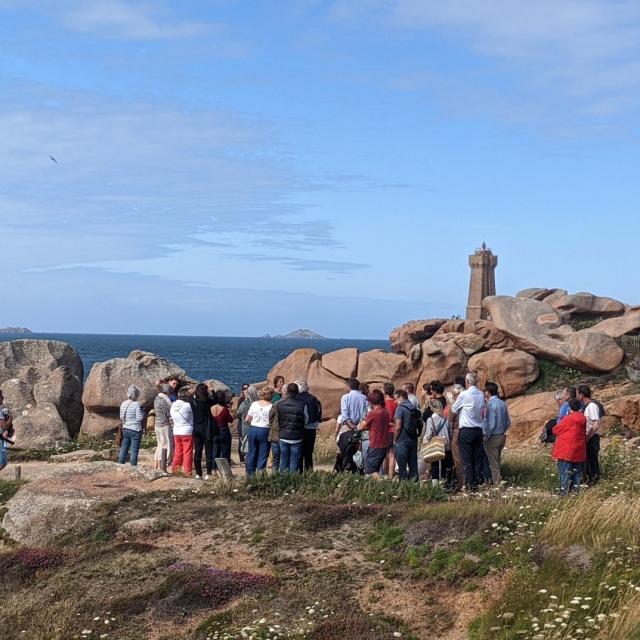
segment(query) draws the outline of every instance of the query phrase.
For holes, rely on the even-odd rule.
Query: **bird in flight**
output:
[[[58,162],[54,156],[53,155],[49,155],[50,160],[55,163],[58,164]]]

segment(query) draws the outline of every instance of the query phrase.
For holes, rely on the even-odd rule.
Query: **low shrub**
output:
[[[63,564],[66,556],[65,552],[59,549],[53,548],[22,547],[7,553],[0,556],[0,583],[9,579],[27,580],[33,578],[40,572],[51,570],[56,568]]]
[[[256,591],[272,585],[275,581],[272,577],[265,575],[231,571],[205,566],[195,566],[185,563],[178,563],[169,567],[170,577],[168,584],[180,603],[215,609],[222,607],[232,600],[247,592]]]

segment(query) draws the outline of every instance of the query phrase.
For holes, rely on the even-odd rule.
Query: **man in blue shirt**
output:
[[[418,434],[416,430],[419,420],[419,412],[408,398],[407,393],[403,388],[400,392],[399,402],[394,417],[394,431],[395,453],[399,471],[399,479],[418,482]]]
[[[341,397],[341,409],[340,414],[337,420],[337,435],[349,429],[355,430],[362,420],[364,416],[367,406],[367,399],[360,391],[360,382],[355,378],[351,378],[347,381],[350,391]]]
[[[500,469],[501,454],[506,442],[506,433],[511,425],[511,421],[506,404],[498,397],[498,385],[492,382],[487,382],[485,386],[485,393],[488,397],[483,425],[484,447],[489,463],[493,483],[497,485],[502,481]]]
[[[557,402],[562,401],[560,405],[557,422],[559,422],[570,413],[570,409],[569,402],[572,399],[576,399],[577,395],[577,391],[576,388],[566,388],[561,392],[556,393],[555,397]],[[560,399],[558,396],[560,393]]]

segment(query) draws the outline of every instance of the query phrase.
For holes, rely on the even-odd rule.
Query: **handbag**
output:
[[[124,420],[121,419],[120,424],[116,427],[115,436],[115,446],[119,448],[122,444],[123,434],[123,424]],[[124,417],[126,420],[126,413],[132,401],[129,401],[129,403],[125,409],[124,413]]]
[[[420,455],[426,464],[442,461],[446,456],[446,439],[442,436],[438,435],[442,429],[447,424],[444,420],[443,423],[428,443],[421,448]]]

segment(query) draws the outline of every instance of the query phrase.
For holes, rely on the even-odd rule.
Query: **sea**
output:
[[[184,336],[132,335],[42,333],[22,334],[0,334],[0,342],[21,339],[38,339],[59,340],[71,344],[78,352],[83,362],[85,379],[95,363],[118,357],[125,357],[133,350],[143,350],[159,355],[179,365],[191,377],[196,380],[217,379],[227,384],[236,392],[243,383],[265,380],[270,368],[297,348],[313,348],[324,353],[348,347],[355,347],[362,351],[374,349],[390,350],[390,343],[386,340],[329,339],[297,339],[242,337],[206,337]]]

